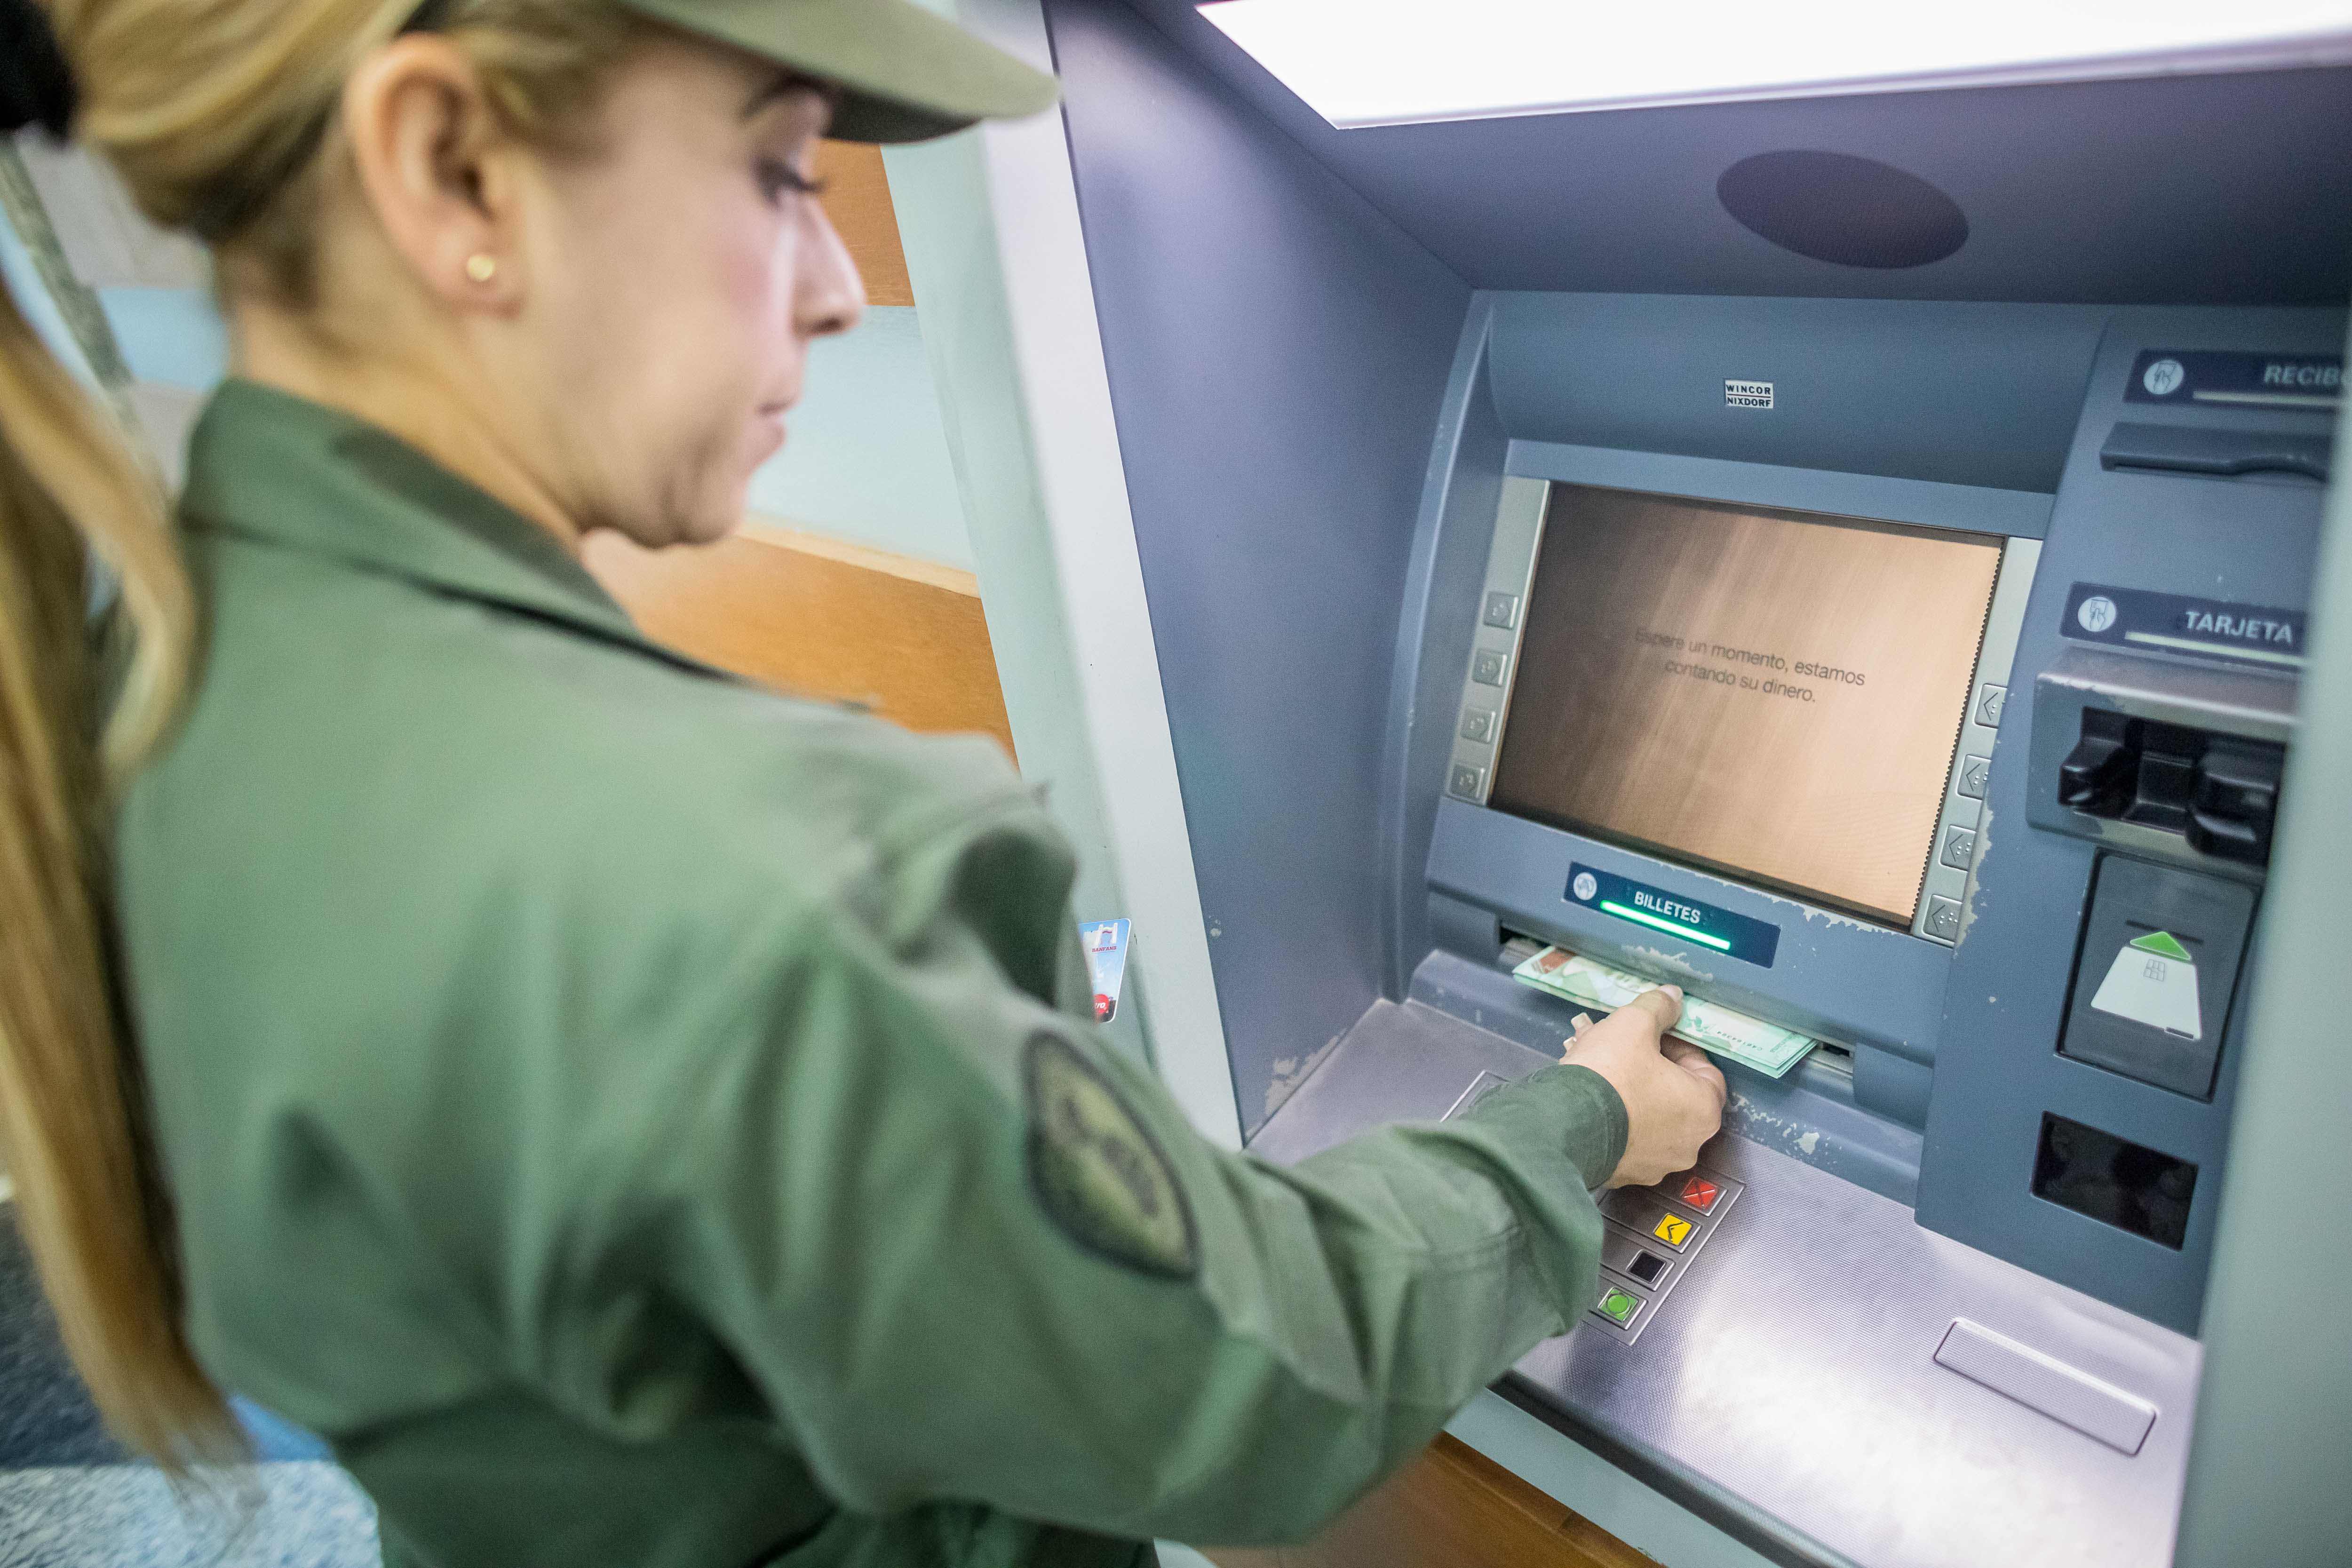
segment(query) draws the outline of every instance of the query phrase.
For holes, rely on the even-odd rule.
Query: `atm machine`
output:
[[[1444,1117],[1556,1058],[1577,1007],[1514,973],[1546,950],[1568,950],[1821,1042],[1781,1077],[1731,1063],[1726,1132],[1663,1187],[1608,1194],[1603,1288],[1580,1322],[1521,1362],[1503,1395],[1774,1562],[2150,1565],[2170,1562],[2195,1427],[2204,1310],[2298,717],[2352,287],[2352,71],[2336,63],[1337,129],[1185,0],[1047,0],[1016,44],[1049,43],[1066,101],[1040,157],[1066,159],[1085,289],[1074,311],[1098,350],[1117,447],[1166,729],[1237,1127],[1252,1151],[1289,1162],[1385,1119]],[[1007,142],[991,168],[1003,226],[1054,226]],[[1138,917],[1147,1014],[1181,989],[1150,956],[1195,940]],[[1026,360],[1036,421],[1076,361]]]

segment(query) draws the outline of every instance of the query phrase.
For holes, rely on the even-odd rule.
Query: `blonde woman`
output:
[[[1452,1124],[1384,1130],[1286,1172],[1204,1144],[1149,1074],[1097,1041],[1067,900],[1071,854],[985,742],[930,740],[741,686],[647,643],[577,563],[593,529],[659,546],[725,534],[799,394],[808,342],[856,324],[862,289],[810,189],[817,138],[909,139],[1049,106],[1051,83],[901,0],[0,0],[0,126],[68,131],[110,158],[146,213],[211,245],[239,366],[195,432],[176,525],[12,304],[0,317],[0,1117],[23,1223],[79,1367],[118,1433],[171,1468],[236,1458],[231,1388],[322,1433],[377,1503],[389,1563],[469,1565],[1142,1563],[1153,1535],[1238,1542],[1302,1535],[1420,1447],[1464,1400],[1589,1302],[1600,1229],[1588,1188],[1663,1176],[1716,1128],[1721,1079],[1658,1035],[1678,1005],[1660,992],[1582,1035],[1571,1057]],[[104,569],[115,611],[90,625],[91,574]]]

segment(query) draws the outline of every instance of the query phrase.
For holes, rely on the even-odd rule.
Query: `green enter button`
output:
[[[1598,1304],[1598,1311],[1620,1326],[1629,1326],[1642,1306],[1641,1299],[1623,1289],[1612,1289],[1606,1293]]]

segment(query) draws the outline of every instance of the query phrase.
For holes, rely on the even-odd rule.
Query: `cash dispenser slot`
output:
[[[1759,1011],[1735,1009],[1762,1023],[1808,1035],[1814,1043],[1792,1070],[1823,1069],[1851,1079],[1854,1072],[1854,1047],[1814,1034],[1804,1024],[1784,1023]],[[1502,925],[1497,930],[1502,941],[1497,961],[1499,967],[1515,971],[1527,961],[1556,944],[1547,939]],[[1597,1002],[1570,1003],[1594,1018],[1606,1016],[1612,1009]],[[1704,988],[1695,988],[1686,978],[1672,982],[1683,986],[1686,995],[1696,995],[1705,1001]],[[1622,963],[1621,957],[1612,954],[1606,962]]]
[[[2100,452],[2101,468],[2224,478],[2271,472],[2300,475],[2326,484],[2331,473],[2332,442],[2328,436],[2126,422],[2115,425]]]

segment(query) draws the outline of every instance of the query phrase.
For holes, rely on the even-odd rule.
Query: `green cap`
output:
[[[887,143],[923,140],[961,129],[982,119],[1026,116],[1052,107],[1058,93],[1053,79],[909,0],[621,0],[631,9],[689,33],[732,46],[838,87],[843,94],[829,134],[839,140]]]

